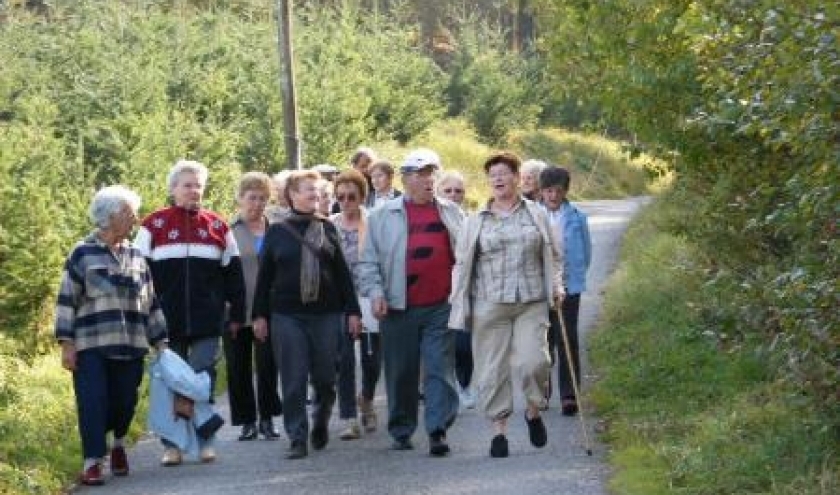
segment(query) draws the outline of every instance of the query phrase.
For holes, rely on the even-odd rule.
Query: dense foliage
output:
[[[821,411],[820,422],[836,439],[840,432],[840,291],[840,92],[840,44],[836,35],[840,9],[837,2],[761,0],[715,1],[608,0],[600,2],[556,0],[544,2],[544,21],[552,27],[547,40],[556,72],[567,74],[565,89],[596,105],[610,122],[635,134],[639,145],[670,160],[677,174],[672,201],[688,205],[665,228],[696,245],[703,263],[690,273],[701,282],[694,305],[701,311],[704,330],[723,348],[756,352],[773,372],[769,378],[789,385],[778,390],[796,403],[804,400]],[[773,484],[771,472],[763,482]]]

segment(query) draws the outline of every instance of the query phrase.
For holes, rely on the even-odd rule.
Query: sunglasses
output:
[[[447,194],[451,194],[455,193],[458,194],[462,194],[464,193],[464,189],[458,188],[445,188],[444,190],[443,188],[443,192]]]
[[[347,200],[348,201],[355,201],[359,198],[354,194],[339,194],[337,195],[336,196],[336,200],[340,202]]]

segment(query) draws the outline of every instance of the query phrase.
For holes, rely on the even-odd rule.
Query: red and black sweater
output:
[[[239,252],[231,230],[224,220],[217,214],[208,210],[191,210],[174,206],[155,211],[142,221],[135,243],[149,262],[156,291],[165,315],[170,338],[220,336],[224,330],[226,304],[230,307],[229,321],[244,322],[245,297],[244,282]]]

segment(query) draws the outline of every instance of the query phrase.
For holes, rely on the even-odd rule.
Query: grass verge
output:
[[[703,284],[705,267],[702,254],[671,228],[676,218],[685,218],[687,206],[678,206],[666,196],[643,211],[631,227],[624,242],[622,260],[607,289],[603,322],[590,340],[591,358],[597,375],[602,377],[592,389],[592,399],[606,423],[605,440],[612,445],[611,462],[616,469],[610,487],[616,495],[692,494],[840,494],[837,438],[813,401],[794,386],[774,373],[772,357],[746,342],[719,342],[703,318],[705,308],[726,295],[708,295]]]

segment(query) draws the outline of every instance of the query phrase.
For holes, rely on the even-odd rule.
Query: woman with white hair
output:
[[[166,324],[163,313],[156,298],[150,270],[141,252],[130,245],[127,238],[136,224],[140,198],[135,192],[118,185],[103,188],[94,195],[89,212],[95,230],[75,246],[66,260],[57,301],[55,325],[55,336],[62,348],[62,366],[72,373],[84,463],[78,482],[84,485],[102,485],[104,481],[102,462],[107,450],[107,432],[113,432],[110,454],[110,471],[115,476],[127,476],[129,468],[123,442],[133,418],[143,373],[143,360],[150,344],[161,350],[166,346]]]
[[[207,168],[199,162],[180,160],[170,170],[168,177],[169,191],[173,205],[156,211],[144,219],[134,242],[148,261],[167,321],[171,348],[197,372],[206,371],[210,377],[212,398],[221,338],[223,331],[235,336],[245,320],[245,290],[239,250],[232,230],[220,215],[202,207],[202,199],[208,176]],[[161,463],[166,466],[180,465],[182,461],[181,450],[164,440],[166,447]],[[216,457],[211,438],[202,442],[200,457],[202,462],[213,462]]]
[[[548,166],[546,162],[540,160],[530,159],[522,162],[521,173],[521,182],[520,187],[522,196],[530,200],[535,201],[539,201],[539,177],[541,172]]]

